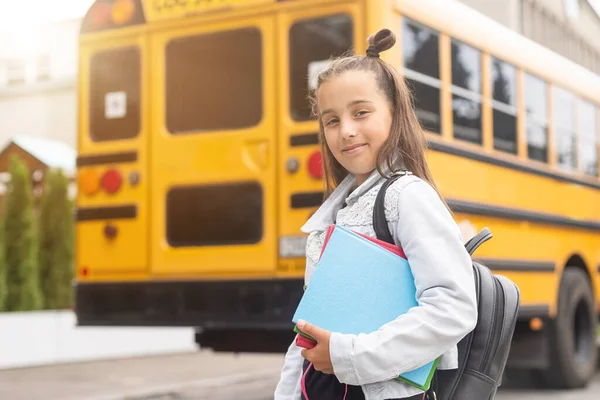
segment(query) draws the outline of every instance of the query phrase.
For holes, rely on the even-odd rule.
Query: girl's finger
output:
[[[302,357],[305,359],[311,361],[308,358],[308,350],[306,349],[302,349],[301,352]]]

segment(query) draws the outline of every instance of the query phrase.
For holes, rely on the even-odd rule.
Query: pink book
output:
[[[356,232],[355,233],[375,243],[389,251],[407,260],[407,258],[402,248],[398,246],[376,238],[371,237],[367,235]],[[328,228],[326,236],[323,245],[321,253],[321,256],[331,235],[336,225],[332,224]]]

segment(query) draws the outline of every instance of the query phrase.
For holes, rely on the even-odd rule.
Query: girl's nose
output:
[[[342,122],[340,123],[341,135],[343,139],[348,139],[352,138],[356,136],[356,125],[350,122]]]

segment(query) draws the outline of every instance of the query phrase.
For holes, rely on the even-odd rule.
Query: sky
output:
[[[93,1],[94,0],[0,0],[0,30],[5,31],[16,31],[25,29],[56,21],[81,17],[83,16]],[[587,0],[592,6],[600,17],[600,0]]]
[[[93,1],[94,0],[0,0],[0,30],[9,31],[17,31],[57,21],[81,17],[83,16]]]
[[[4,29],[17,28],[25,22],[31,25],[80,17],[86,12],[93,0],[0,0],[0,26]],[[600,0],[587,0],[595,9],[600,16]]]
[[[0,50],[2,57],[16,58],[33,57],[42,52],[47,52],[53,38],[48,36],[43,27],[50,25],[55,22],[79,18],[83,17],[94,0],[0,0]]]

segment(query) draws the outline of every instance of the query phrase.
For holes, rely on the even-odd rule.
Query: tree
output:
[[[458,43],[452,42],[451,46],[452,72],[452,84],[462,88],[469,89],[470,87],[469,83],[474,72],[479,70],[480,66],[479,62],[475,62],[476,65],[469,65],[469,61],[476,60],[478,58],[468,58],[471,52],[471,48]],[[480,82],[475,82],[475,86],[479,87]],[[476,56],[479,54],[475,51]]]
[[[71,203],[68,197],[68,180],[61,171],[49,171],[46,175],[44,182],[44,191],[41,203],[39,223],[39,261],[41,281],[41,287],[44,297],[44,309],[62,309],[69,308],[72,304],[72,289],[71,282],[73,278],[73,233],[74,229],[71,208]]]
[[[0,312],[5,311],[5,301],[7,296],[6,273],[5,263],[4,256],[4,238],[3,229],[0,229]]]
[[[31,180],[26,164],[16,156],[11,158],[10,175],[10,181],[7,187],[5,202],[5,216],[3,228],[6,275],[7,295],[4,308],[8,311],[26,311],[40,309],[42,300],[39,285],[39,274],[35,246],[33,214],[33,197]]]
[[[505,75],[505,71],[504,71],[500,62],[493,62],[493,71],[492,75],[493,79],[493,95],[494,99],[508,105],[513,105],[511,100],[511,95],[513,87],[511,85],[514,81],[509,81]]]

